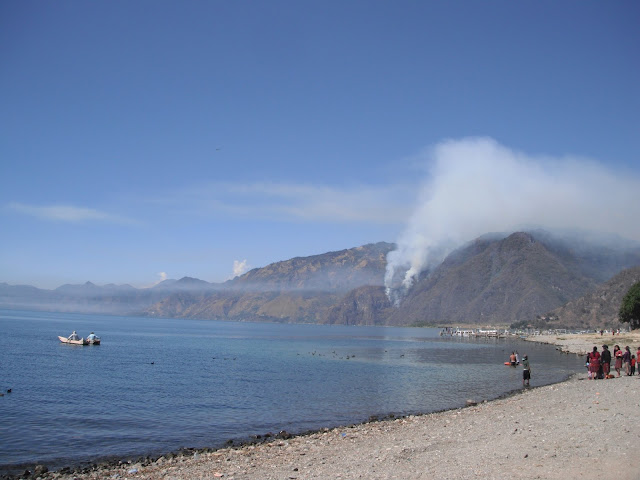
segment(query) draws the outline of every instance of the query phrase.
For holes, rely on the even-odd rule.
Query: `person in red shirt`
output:
[[[589,355],[589,379],[597,379],[599,368],[600,370],[600,354],[596,346],[594,346],[592,351]]]

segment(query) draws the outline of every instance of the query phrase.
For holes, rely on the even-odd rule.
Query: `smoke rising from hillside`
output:
[[[508,232],[536,227],[552,230],[582,230],[616,234],[640,242],[640,225],[637,207],[640,202],[640,178],[623,172],[616,172],[595,161],[576,157],[555,158],[529,155],[509,149],[488,138],[468,138],[441,142],[428,152],[429,169],[428,178],[422,187],[417,205],[404,231],[397,241],[397,249],[388,254],[385,284],[389,297],[396,305],[420,273],[436,266],[454,249],[488,232]]]
[[[233,276],[230,278],[234,278],[243,274],[250,269],[249,268],[246,258],[241,261],[237,260],[234,260],[233,265]]]

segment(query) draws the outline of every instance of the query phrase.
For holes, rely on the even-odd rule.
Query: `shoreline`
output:
[[[276,434],[269,432],[255,436],[227,440],[223,446],[192,447],[184,447],[165,453],[149,453],[136,455],[96,457],[92,460],[78,461],[74,463],[61,463],[50,471],[46,464],[30,463],[25,463],[7,466],[4,471],[15,471],[16,473],[0,473],[0,480],[29,478],[48,479],[59,479],[106,478],[97,472],[117,471],[132,465],[136,468],[150,466],[158,462],[162,463],[173,460],[178,462],[189,461],[193,455],[196,459],[201,455],[233,450],[266,446],[271,447],[273,443],[304,437],[308,437],[328,432],[355,428],[373,424],[396,421],[411,417],[421,417],[452,412],[486,403],[507,399],[525,392],[569,381],[577,374],[573,373],[563,380],[550,384],[510,390],[494,398],[477,401],[467,399],[466,405],[427,412],[428,413],[371,415],[368,419],[360,422],[293,433],[282,431]]]
[[[640,377],[623,377],[612,380],[586,381],[586,373],[579,373],[562,382],[514,392],[509,396],[461,408],[420,415],[415,415],[323,430],[289,437],[274,438],[268,442],[223,448],[216,450],[191,450],[180,456],[166,455],[146,464],[140,462],[104,465],[88,471],[49,472],[29,478],[54,479],[202,479],[221,478],[239,480],[259,479],[392,478],[439,478],[461,480],[476,478],[556,479],[577,478],[595,478],[615,472],[617,480],[635,479],[640,468],[640,457],[636,453],[640,437],[637,415]]]

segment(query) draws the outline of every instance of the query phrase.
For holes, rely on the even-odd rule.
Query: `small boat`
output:
[[[76,345],[100,345],[100,340],[97,336],[95,339],[91,340],[81,338],[77,340],[71,340],[67,338],[62,336],[58,336],[59,340],[63,343],[71,344]]]

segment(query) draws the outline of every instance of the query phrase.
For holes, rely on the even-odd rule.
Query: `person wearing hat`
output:
[[[602,345],[603,351],[602,349],[601,358],[602,367],[604,378],[606,378],[610,373],[611,353],[608,348],[608,345]]]
[[[530,366],[528,358],[529,357],[525,354],[522,359],[521,363],[523,367],[523,387],[525,386],[525,382],[526,382],[526,386],[529,386],[530,378]]]

